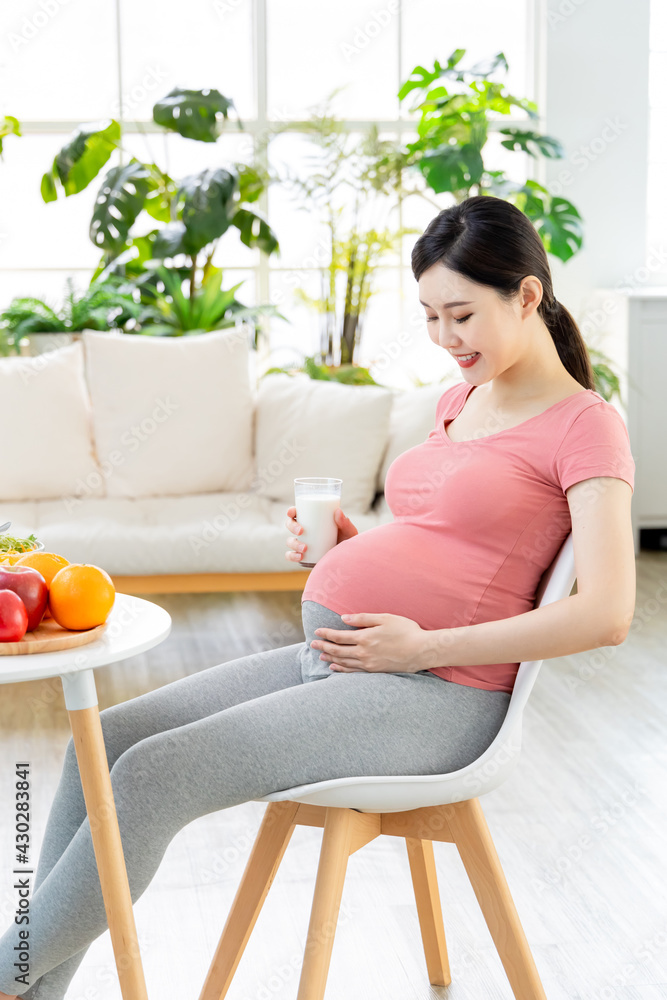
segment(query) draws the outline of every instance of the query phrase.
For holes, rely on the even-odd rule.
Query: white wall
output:
[[[596,328],[604,335],[604,321],[590,311],[599,301],[596,288],[640,287],[651,282],[650,257],[646,252],[646,202],[649,112],[648,83],[650,0],[545,0],[539,0],[543,72],[537,95],[545,132],[558,138],[566,148],[566,159],[545,161],[540,180],[550,192],[571,200],[584,218],[584,248],[564,265],[550,256],[556,296],[566,305],[581,324],[587,341],[595,343]]]

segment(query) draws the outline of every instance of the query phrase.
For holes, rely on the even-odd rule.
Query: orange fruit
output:
[[[32,551],[22,554],[15,562],[15,564],[26,565],[38,570],[44,578],[49,588],[52,580],[56,573],[65,566],[69,565],[69,561],[64,557],[54,553],[41,551]],[[44,618],[52,617],[48,602]]]
[[[71,563],[59,570],[52,578],[49,593],[49,602],[52,616],[59,625],[66,629],[81,630],[92,628],[105,622],[115,601],[115,589],[112,579],[105,570],[92,564],[81,564]]]

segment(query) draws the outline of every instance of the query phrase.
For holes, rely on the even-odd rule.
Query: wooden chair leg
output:
[[[298,803],[290,801],[269,802],[238,889],[233,902],[214,957],[198,1000],[222,1000],[227,992],[270,887],[277,871],[294,829],[294,820],[299,807]]]
[[[504,967],[516,1000],[546,1000],[546,996],[487,825],[479,800],[474,798],[453,805],[448,811],[447,817],[451,833],[458,850]]]
[[[297,1000],[323,1000],[349,856],[351,852],[355,822],[353,810],[342,808],[327,808],[313,902],[302,969],[297,996]]]
[[[449,964],[442,911],[439,894],[432,841],[411,837],[405,838],[420,925],[429,981],[433,985],[447,986],[452,982]]]

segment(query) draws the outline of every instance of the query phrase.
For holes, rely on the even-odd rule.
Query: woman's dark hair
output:
[[[416,280],[431,266],[438,262],[476,283],[494,288],[503,300],[510,301],[518,294],[522,279],[531,274],[539,278],[543,288],[543,297],[537,311],[550,332],[564,367],[586,389],[595,389],[594,375],[589,355],[581,333],[571,313],[554,298],[552,280],[546,252],[539,234],[526,215],[509,202],[493,196],[482,195],[472,197],[442,211],[431,221],[414,246],[411,258],[412,271]]]

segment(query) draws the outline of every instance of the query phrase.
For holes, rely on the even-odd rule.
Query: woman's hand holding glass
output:
[[[296,520],[296,505],[287,509],[286,526],[292,533],[292,537],[287,539],[288,550],[285,557],[292,561],[300,561],[308,545],[298,537],[304,529]],[[346,516],[341,509],[337,508],[333,513],[338,527],[337,544],[359,533],[358,530]]]

